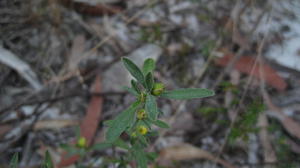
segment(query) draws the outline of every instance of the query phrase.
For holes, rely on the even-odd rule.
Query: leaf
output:
[[[120,136],[122,132],[126,130],[128,126],[133,123],[134,119],[135,112],[138,108],[140,104],[140,102],[138,101],[134,103],[130,106],[130,107],[117,116],[111,123],[111,125],[108,130],[106,134],[106,138],[108,142],[114,142]]]
[[[146,76],[146,82],[147,90],[150,92],[152,90],[154,83],[154,81],[153,76],[151,72],[149,72]]]
[[[199,148],[190,144],[182,143],[184,144],[179,144],[175,146],[168,147],[160,151],[159,158],[163,161],[171,160],[178,161],[182,161],[196,159],[205,159],[209,160],[213,162],[219,163],[221,165],[225,168],[235,168],[237,167],[233,165],[226,161],[215,156],[209,152]]]
[[[110,126],[109,127],[113,124],[114,120],[107,120],[102,123],[106,126]]]
[[[44,162],[43,160],[42,168],[54,168],[54,166],[50,155],[48,151],[46,151],[45,158]]]
[[[136,91],[135,89],[127,87],[128,86],[124,86],[121,88],[127,91],[135,96],[138,96],[139,95]]]
[[[155,152],[150,152],[148,153],[147,154],[147,158],[152,161],[154,161],[160,156]]]
[[[135,80],[131,80],[131,85],[134,90],[139,94],[141,93],[141,92],[136,81]]]
[[[151,94],[147,94],[145,106],[145,109],[148,114],[148,115],[151,120],[155,120],[157,119],[158,111],[156,102],[156,98],[152,95]]]
[[[19,155],[18,153],[15,153],[12,158],[10,162],[9,168],[17,168],[18,167]]]
[[[146,153],[144,152],[142,146],[139,144],[137,144],[133,146],[133,156],[134,156],[137,163],[137,168],[147,168],[147,161],[148,161]]]
[[[153,71],[155,68],[155,61],[151,58],[149,58],[145,60],[143,65],[143,69],[142,70],[144,75],[148,74],[148,73]]]
[[[170,91],[163,92],[161,95],[161,97],[165,98],[176,99],[183,100],[181,99],[185,99],[202,98],[212,96],[215,94],[214,91],[208,90],[209,89],[192,88],[188,88],[184,89],[181,89]]]
[[[255,58],[251,56],[242,56],[242,57],[238,59],[234,65],[234,69],[238,70],[238,71],[254,77],[260,80],[265,80],[267,84],[275,88],[279,91],[284,91],[288,86],[288,85],[284,78],[281,77],[276,70],[266,63],[262,63],[261,66],[257,65],[258,66],[255,66],[256,62]],[[225,67],[228,65],[235,56],[235,55],[227,51],[224,51],[225,56],[216,60],[216,64]],[[264,73],[264,75],[261,75],[260,71],[260,67]]]
[[[170,126],[166,123],[160,120],[155,120],[157,121],[151,121],[152,123],[161,128],[170,128]]]
[[[93,145],[89,150],[93,151],[96,150],[102,150],[113,146],[112,145],[111,143],[103,142],[102,143],[98,143]]]
[[[130,149],[129,145],[121,139],[120,138],[116,140],[113,144],[118,147],[128,150]]]
[[[79,153],[79,150],[73,146],[72,146],[68,144],[62,144],[61,143],[60,148],[64,149],[67,153],[68,156],[71,156]]]
[[[130,73],[133,77],[137,79],[137,81],[143,84],[144,84],[144,76],[140,69],[139,70],[138,66],[133,63],[130,59],[123,57],[122,59],[123,63],[126,68]]]

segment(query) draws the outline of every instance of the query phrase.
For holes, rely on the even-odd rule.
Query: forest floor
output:
[[[165,84],[168,89],[192,87],[213,89],[216,93],[214,97],[197,100],[187,101],[160,100],[159,105],[163,112],[162,119],[170,125],[171,129],[157,129],[161,135],[151,140],[152,147],[148,150],[158,153],[158,160],[150,166],[172,167],[203,168],[231,167],[254,168],[265,167],[292,168],[300,167],[300,13],[300,2],[296,0],[281,1],[277,0],[164,0],[0,0],[0,167],[7,167],[14,153],[19,153],[19,167],[39,167],[48,150],[55,165],[74,167],[80,163],[74,159],[65,159],[65,151],[61,144],[73,144],[79,131],[91,143],[103,142],[106,129],[102,122],[111,119],[128,106],[135,99],[121,88],[131,80],[120,62],[120,57],[127,56],[140,65],[149,56],[157,61],[155,76],[157,80]],[[117,148],[91,152],[80,161],[87,167],[115,167],[110,158],[120,158],[125,152]]]

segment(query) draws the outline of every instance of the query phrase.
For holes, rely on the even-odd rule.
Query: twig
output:
[[[76,93],[65,94],[67,95],[62,95],[54,97],[48,97],[43,99],[37,100],[32,100],[36,95],[30,97],[24,101],[21,101],[23,102],[17,104],[13,104],[7,107],[0,110],[0,114],[10,110],[14,110],[20,108],[21,106],[28,105],[39,104],[49,102],[56,102],[65,99],[77,97],[82,96],[100,96],[104,97],[111,96],[120,95],[124,95],[127,93],[125,92],[103,92],[99,93],[95,92],[74,92]]]

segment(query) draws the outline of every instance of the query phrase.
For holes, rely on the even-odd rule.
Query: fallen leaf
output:
[[[201,159],[205,159],[218,163],[227,168],[236,168],[233,165],[222,159],[218,158],[214,156],[209,152],[189,144],[183,143],[184,144],[179,144],[175,146],[169,147],[162,150],[159,155],[159,161],[170,160],[182,161],[186,160]]]
[[[125,8],[121,6],[123,5],[118,4],[114,4],[108,5],[101,3],[99,3],[94,5],[86,3],[81,2],[77,2],[73,0],[61,0],[63,1],[59,1],[66,7],[71,8],[80,13],[94,16],[111,15],[113,15],[122,12],[124,9]]]
[[[79,123],[78,121],[72,120],[42,120],[44,121],[39,121],[34,124],[34,130],[49,129],[58,129],[70,126],[78,125]]]
[[[264,93],[263,94],[264,100],[266,103],[268,107],[271,111],[270,113],[266,113],[268,114],[272,117],[274,117],[279,120],[282,125],[288,133],[297,138],[300,139],[300,124],[298,123],[294,120],[288,116],[284,114],[282,110],[274,104],[273,103],[271,100],[271,99],[268,94]]]
[[[261,79],[258,63],[256,67],[252,67],[255,65],[255,60],[253,57],[249,56],[243,56],[235,63],[234,68],[237,70],[243,73],[245,73],[254,77],[258,79]],[[265,74],[264,79],[267,84],[275,88],[279,91],[283,91],[287,88],[287,84],[282,77],[280,77],[274,69],[265,63],[262,66]],[[232,53],[226,52],[224,56],[223,57],[216,60],[216,64],[225,67],[230,61],[234,56]]]
[[[87,111],[87,112],[80,126],[80,136],[86,138],[88,146],[92,143],[99,123],[102,110],[103,100],[103,98],[99,96],[93,96],[90,101]],[[70,165],[74,163],[79,159],[79,155],[75,155],[68,158],[63,157],[63,158],[59,164],[58,167],[64,167]],[[92,88],[92,92],[101,92],[102,89],[101,80],[99,76],[97,76],[93,84]]]

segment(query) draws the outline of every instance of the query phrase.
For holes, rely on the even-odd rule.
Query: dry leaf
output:
[[[201,159],[205,159],[218,163],[227,168],[234,168],[236,167],[232,165],[223,159],[217,158],[207,151],[201,149],[197,147],[193,146],[189,144],[178,144],[177,146],[169,147],[164,149],[160,152],[159,159],[160,161],[167,160],[172,160],[181,161],[186,160]]]
[[[300,139],[300,127],[299,123],[298,123],[294,120],[283,113],[281,109],[275,105],[274,105],[269,96],[265,93],[264,92],[263,96],[266,103],[268,107],[272,112],[269,114],[273,117],[277,118],[285,129],[293,136],[299,139]]]
[[[66,7],[71,8],[80,13],[94,16],[111,15],[119,13],[123,11],[124,10],[121,4],[107,5],[100,3],[94,5],[86,3],[73,1],[74,0],[61,0],[63,1],[59,1]]]
[[[78,121],[74,120],[42,120],[44,121],[39,121],[35,123],[34,128],[34,130],[49,129],[58,129],[70,126],[78,125],[79,123]]]
[[[249,56],[243,56],[235,63],[234,68],[239,71],[243,73],[245,73],[254,77],[258,79],[261,79],[258,63],[256,67],[254,67],[255,63],[255,59],[253,57]],[[273,68],[266,64],[262,65],[265,75],[263,78],[267,84],[275,88],[280,91],[284,91],[287,87],[287,84],[282,77],[281,78]],[[216,59],[216,64],[225,67],[230,61],[234,56],[232,53],[225,53],[225,56],[217,60]]]

